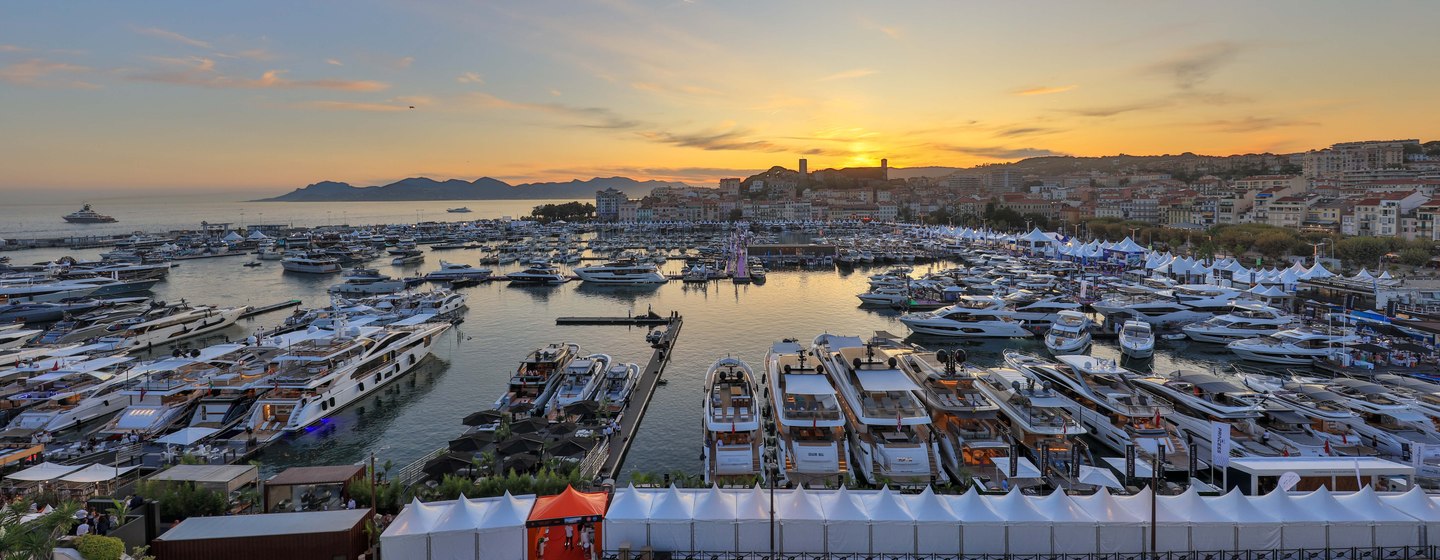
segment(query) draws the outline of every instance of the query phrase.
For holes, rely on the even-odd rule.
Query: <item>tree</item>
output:
[[[1414,266],[1423,266],[1430,262],[1431,255],[1430,251],[1422,248],[1414,247],[1401,250],[1399,254],[1400,262],[1407,265]]]
[[[80,505],[73,503],[65,503],[53,508],[51,512],[27,521],[23,520],[29,513],[30,501],[19,500],[0,507],[0,558],[7,560],[49,560],[60,537],[66,535],[75,524],[76,520],[74,515]]]
[[[738,208],[734,208],[729,211],[728,216],[728,221],[732,222],[741,221],[744,214],[742,209]]]
[[[1373,237],[1353,237],[1340,240],[1337,244],[1335,250],[1336,257],[1353,266],[1374,266],[1389,250],[1389,245],[1386,240]]]
[[[1292,237],[1280,232],[1269,232],[1259,236],[1255,241],[1254,246],[1255,250],[1269,258],[1273,259],[1277,259],[1286,255],[1293,248],[1295,243]]]

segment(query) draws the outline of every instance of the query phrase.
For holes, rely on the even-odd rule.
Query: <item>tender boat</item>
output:
[[[757,388],[758,382],[749,366],[742,361],[727,357],[717,361],[707,370],[705,385],[706,395],[702,413],[705,444],[702,451],[703,479],[707,484],[717,484],[728,481],[748,482],[765,473],[762,463],[766,454],[763,435],[761,430],[762,418]]]
[[[1091,346],[1090,318],[1079,312],[1072,310],[1064,310],[1059,312],[1056,320],[1052,322],[1045,338],[1045,346],[1052,355],[1081,354]]]
[[[630,396],[639,378],[639,366],[634,363],[616,363],[605,370],[603,380],[595,398],[611,413],[616,415],[623,410],[628,404]]]
[[[603,354],[595,354],[583,357],[576,357],[567,365],[549,406],[552,411],[559,411],[574,403],[593,399],[600,387],[604,374],[609,368],[611,361],[610,356]]]
[[[1133,359],[1141,360],[1150,358],[1154,355],[1155,341],[1155,336],[1150,323],[1137,320],[1126,320],[1118,333],[1118,341],[1123,355]]]
[[[545,410],[545,406],[557,388],[561,373],[580,352],[579,345],[571,343],[555,343],[531,352],[521,363],[516,372],[510,377],[508,392],[495,402],[495,409],[521,414],[539,414]]]
[[[89,203],[85,203],[81,209],[63,217],[64,220],[71,223],[112,223],[117,221],[114,217],[100,214],[94,211]]]
[[[792,339],[773,343],[766,360],[770,402],[778,436],[777,459],[780,475],[778,483],[787,485],[843,483],[848,475],[848,440],[845,434],[846,419],[842,412],[837,390],[820,359],[814,358],[801,346]]]

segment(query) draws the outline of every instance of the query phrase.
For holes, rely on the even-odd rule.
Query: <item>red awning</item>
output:
[[[582,518],[597,520],[603,518],[606,509],[608,498],[605,492],[583,493],[577,491],[572,487],[568,486],[562,494],[540,497],[535,503],[527,521],[527,525],[542,525],[567,519]]]

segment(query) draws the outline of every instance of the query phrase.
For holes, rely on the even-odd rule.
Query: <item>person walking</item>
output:
[[[546,544],[548,540],[548,527],[536,541],[536,554],[537,560],[544,560],[545,554]]]

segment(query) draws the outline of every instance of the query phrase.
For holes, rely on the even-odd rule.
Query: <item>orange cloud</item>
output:
[[[179,33],[154,27],[147,28],[136,28],[135,32],[140,34],[180,43],[190,46],[209,49],[212,45],[208,42],[188,37]]]
[[[32,59],[0,67],[0,81],[17,85],[37,87],[60,87],[84,89],[99,89],[98,85],[92,83],[76,80],[56,79],[53,75],[62,74],[87,73],[92,70],[88,67],[60,62],[47,61],[42,59]]]
[[[821,78],[821,81],[827,81],[859,78],[875,74],[877,70],[866,68],[858,68],[840,72]]]
[[[213,60],[195,57],[188,60],[193,64],[189,67],[181,71],[148,73],[131,76],[135,80],[223,89],[229,88],[238,89],[319,89],[358,92],[380,91],[389,88],[389,83],[367,80],[318,79],[314,80],[292,80],[283,77],[284,70],[267,70],[257,80],[220,74],[215,72]],[[183,59],[163,59],[167,62],[179,62]]]
[[[1022,96],[1047,95],[1066,92],[1076,89],[1078,85],[1065,85],[1061,86],[1042,86],[1019,89],[1012,92],[1013,95]]]

